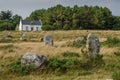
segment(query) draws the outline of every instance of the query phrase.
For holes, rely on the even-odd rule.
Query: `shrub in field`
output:
[[[119,47],[120,45],[120,39],[116,37],[108,37],[107,39],[103,44],[107,45],[109,47]]]
[[[96,55],[96,57],[92,59],[82,59],[73,57],[65,58],[61,58],[61,59],[53,57],[54,58],[50,58],[45,66],[42,67],[45,68],[43,71],[47,71],[58,72],[63,72],[61,73],[67,72],[71,70],[88,70],[93,69],[102,65],[103,64],[102,57],[101,55]],[[21,75],[25,75],[30,74],[30,72],[34,70],[34,66],[32,65],[29,66],[25,66],[21,65],[21,58],[19,58],[9,64],[8,67],[8,71],[12,73],[16,73]]]
[[[67,51],[65,52],[64,53],[63,51],[62,56],[67,57],[79,57],[79,54],[75,52],[71,52]]]
[[[49,69],[52,69],[53,71],[57,71],[55,70],[60,71],[65,71],[63,72],[70,70],[75,69],[73,70],[77,70],[81,69],[86,70],[93,69],[93,68],[102,66],[104,62],[103,63],[102,56],[100,55],[95,55],[97,56],[91,59],[81,59],[81,60],[77,58],[71,57],[73,58],[65,58],[61,59],[55,58],[50,58],[47,65],[48,65]]]
[[[112,75],[113,80],[120,80],[120,71],[118,72],[114,72]]]
[[[22,75],[26,75],[30,73],[33,69],[33,65],[27,66],[25,66],[21,65],[21,58],[19,58],[9,64],[8,67],[9,72],[13,73],[17,73]]]
[[[79,66],[79,60],[76,58],[60,59],[56,58],[50,58],[48,64],[49,68],[55,71],[58,70],[56,71],[60,71],[64,72],[69,69],[73,69],[77,67],[78,64]]]

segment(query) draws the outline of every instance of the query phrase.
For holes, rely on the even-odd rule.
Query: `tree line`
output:
[[[16,15],[18,14],[13,15],[12,12],[13,11],[8,10],[6,11],[1,11],[0,14],[0,31],[7,30],[15,30],[17,23],[18,25],[21,17],[22,16]]]
[[[76,5],[73,7],[68,7],[70,6],[65,7],[61,5],[56,5],[56,6],[46,9],[41,9],[33,11],[30,15],[30,16],[25,19],[30,20],[41,20],[43,25],[42,28],[44,30],[65,30],[86,29],[99,29],[103,30],[110,29],[120,29],[120,16],[113,16],[111,11],[106,7],[92,6],[85,6],[87,5],[80,7]]]
[[[29,20],[41,20],[43,25],[42,28],[44,30],[67,30],[84,29],[89,29],[96,30],[94,29],[109,30],[115,29],[113,30],[120,30],[120,16],[116,16],[112,15],[112,13],[107,7],[91,6],[82,6],[80,7],[76,5],[73,7],[68,7],[70,6],[65,7],[59,4],[59,5],[54,6],[47,9],[41,9],[33,11],[26,19]],[[0,14],[0,31],[7,30],[15,30],[16,27],[22,17],[18,15],[17,14],[13,15],[12,11],[8,10],[6,11],[1,11]]]

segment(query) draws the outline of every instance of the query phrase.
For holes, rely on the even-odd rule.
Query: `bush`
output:
[[[65,72],[70,69],[76,69],[77,65],[79,65],[79,60],[76,58],[60,59],[56,58],[50,58],[48,64],[49,68],[53,70],[54,71],[60,71]]]
[[[59,58],[50,58],[47,65],[48,65],[49,69],[52,69],[52,71],[60,71],[65,72],[69,70],[76,70],[80,69],[87,70],[92,69],[96,67],[96,68],[102,66],[104,63],[102,59],[102,56],[101,55],[97,55],[95,58],[89,59],[81,59],[81,60],[77,58],[73,57],[69,58],[57,59]]]
[[[16,26],[15,31],[19,31],[19,26]]]
[[[120,71],[118,72],[114,72],[112,75],[113,80],[120,80]]]
[[[20,59],[22,58],[19,58],[9,64],[8,66],[8,70],[13,73],[17,73],[23,75],[25,75],[30,74],[30,73],[33,69],[34,68],[33,65],[27,66],[21,65],[21,60]]]
[[[75,52],[71,52],[67,51],[65,52],[64,53],[63,51],[62,56],[67,57],[79,57],[79,54]]]
[[[44,25],[43,27],[42,25],[42,30],[48,31],[51,30],[56,30],[56,27],[49,25]]]

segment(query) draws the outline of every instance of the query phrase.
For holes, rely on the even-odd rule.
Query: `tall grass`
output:
[[[79,57],[79,54],[75,52],[73,52],[67,51],[62,53],[61,52],[62,56],[67,57]]]
[[[107,45],[109,47],[120,47],[120,39],[116,37],[108,37],[106,41],[102,43],[104,44],[102,45]]]

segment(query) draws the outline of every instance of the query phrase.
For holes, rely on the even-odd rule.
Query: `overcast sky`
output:
[[[55,6],[57,4],[61,4],[65,6],[70,6],[72,7],[77,4],[78,6],[89,5],[89,6],[91,5],[95,6],[96,5],[105,7],[104,6],[108,7],[112,12],[114,16],[115,15],[120,16],[120,0],[0,0],[0,11],[12,10],[12,11],[14,14],[18,14],[22,16],[24,18],[25,18],[31,14],[31,12],[37,9],[48,8],[48,7]]]

